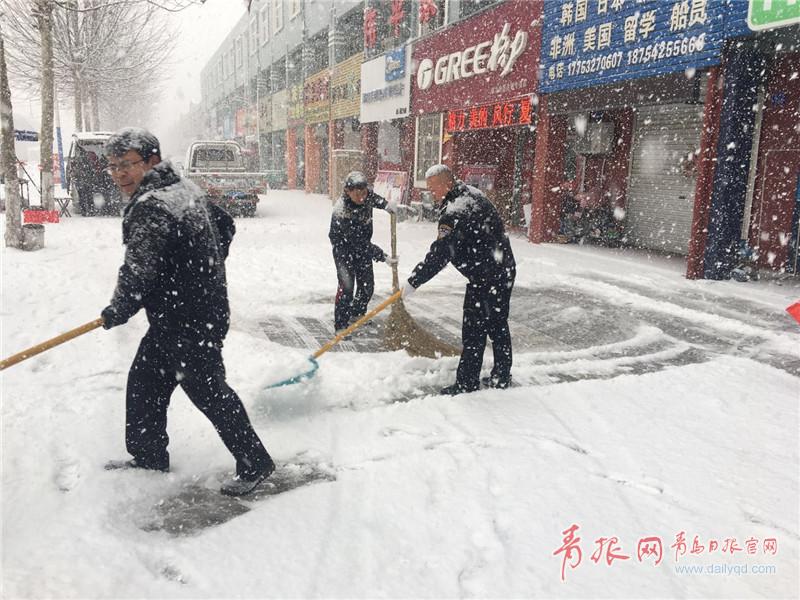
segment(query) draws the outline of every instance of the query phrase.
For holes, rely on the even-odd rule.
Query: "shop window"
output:
[[[287,66],[288,85],[291,86],[302,83],[303,79],[303,47],[299,47],[289,55],[289,60]]]
[[[359,150],[361,147],[361,129],[359,121],[356,117],[350,117],[342,121],[342,148],[345,149]]]
[[[261,45],[266,44],[269,40],[269,6],[264,6],[261,10],[259,15],[260,21],[259,31],[260,37],[260,41]]]
[[[470,16],[493,4],[495,4],[500,0],[460,0],[459,7],[459,18],[462,19]]]
[[[353,32],[360,32],[363,30],[364,14],[363,7],[358,7],[352,10],[337,20],[335,34],[336,32],[335,57],[334,56],[335,63],[338,63],[364,50],[364,35],[354,35]]]
[[[251,56],[257,51],[258,47],[258,36],[259,22],[257,18],[251,18],[249,25],[249,48]]]
[[[381,162],[394,163],[401,164],[400,141],[400,131],[397,121],[381,121],[379,125],[377,144],[378,157]]]
[[[307,57],[306,55],[307,64],[306,77],[310,76],[315,74],[324,69],[328,66],[328,31],[324,30],[313,37],[306,43]]]
[[[418,0],[417,18],[418,26],[418,36],[423,36],[440,28],[444,25],[446,18],[447,0]]]
[[[364,23],[363,27],[365,54],[367,59],[380,55],[384,52],[401,46],[411,37],[412,31],[416,31],[418,1],[406,0],[366,0],[364,6]]]
[[[273,93],[286,89],[286,62],[285,58],[282,58],[274,63],[271,69],[270,88]]]
[[[285,131],[280,131],[276,132],[272,132],[271,143],[271,150],[272,154],[271,159],[270,168],[274,170],[285,171],[285,165],[286,141]]]
[[[283,5],[284,0],[272,0],[272,17],[273,33],[277,33],[283,29],[284,22],[284,18]]]
[[[577,176],[578,160],[577,162],[578,155],[576,151],[576,138],[569,139],[568,137],[566,144],[564,159],[563,180],[571,182],[575,180]]]
[[[441,161],[441,134],[442,114],[432,114],[418,117],[417,122],[417,144],[415,160],[415,186],[420,187],[425,187],[425,173],[427,169]]]

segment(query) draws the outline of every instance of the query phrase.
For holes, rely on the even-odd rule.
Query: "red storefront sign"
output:
[[[536,92],[541,35],[541,28],[536,25],[542,14],[542,0],[508,0],[492,10],[480,13],[457,24],[436,35],[425,38],[415,44],[413,52],[414,71],[412,75],[412,110],[419,114],[431,113],[493,103]]]
[[[533,106],[530,96],[503,102],[472,107],[467,109],[449,110],[445,122],[446,131],[450,133],[462,131],[522,125],[531,125],[533,121]]]

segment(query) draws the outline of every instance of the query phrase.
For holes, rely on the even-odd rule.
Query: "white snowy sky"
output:
[[[201,96],[200,73],[205,64],[217,49],[247,8],[242,0],[207,0],[202,6],[195,6],[170,16],[176,25],[178,36],[177,48],[170,58],[169,74],[164,83],[165,91],[160,105],[156,111],[152,126],[153,131],[167,131],[171,122],[176,116],[186,113],[190,102],[200,102]]]

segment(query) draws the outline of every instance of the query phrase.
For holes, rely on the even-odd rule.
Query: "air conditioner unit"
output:
[[[577,154],[594,155],[599,155],[608,154],[612,152],[614,144],[614,122],[591,122],[587,124],[585,136],[577,139],[575,143],[575,150]]]

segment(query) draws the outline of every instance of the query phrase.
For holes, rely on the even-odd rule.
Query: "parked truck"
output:
[[[84,216],[101,215],[119,215],[124,202],[119,191],[106,170],[108,165],[103,152],[103,146],[113,133],[98,131],[96,132],[81,132],[73,134],[71,144],[67,155],[65,181],[71,197],[74,211]]]
[[[250,172],[246,170],[242,149],[238,143],[231,141],[208,141],[203,140],[193,142],[189,147],[183,169],[183,174],[207,192],[213,201],[233,215],[254,216],[259,199],[258,195],[266,193],[269,188],[269,174],[265,172]]]

